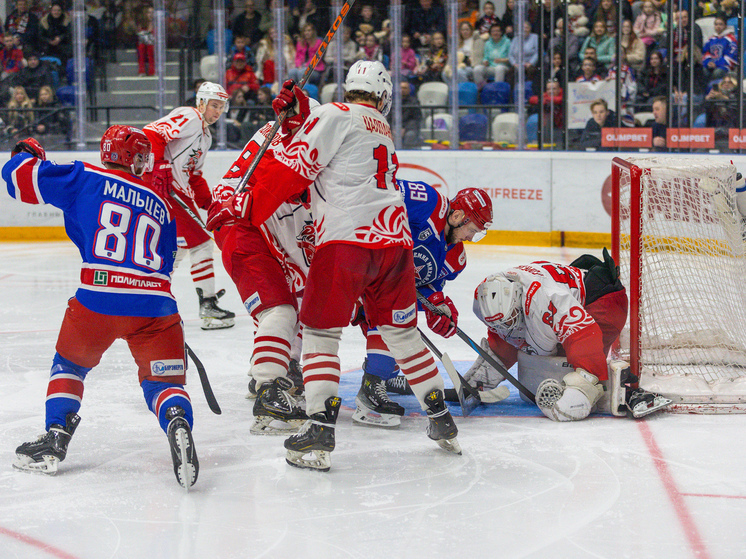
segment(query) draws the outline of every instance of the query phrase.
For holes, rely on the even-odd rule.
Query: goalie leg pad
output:
[[[615,360],[608,363],[609,377],[608,381],[602,382],[606,389],[596,405],[596,412],[622,417],[626,416],[627,410],[626,396],[627,388],[629,364],[625,361],[619,360]]]
[[[537,390],[536,397],[537,405],[546,416],[555,421],[575,421],[584,419],[590,414],[591,410],[603,393],[603,388],[595,376],[582,369],[566,374],[561,384],[554,379],[547,379],[540,384]]]
[[[544,380],[550,378],[555,380],[561,383],[565,375],[575,370],[567,361],[565,357],[531,355],[519,351],[517,355],[517,379],[530,391],[535,394],[538,390],[539,384]],[[528,398],[521,393],[520,396],[522,400],[529,402]]]

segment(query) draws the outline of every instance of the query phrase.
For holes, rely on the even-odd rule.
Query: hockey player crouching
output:
[[[157,188],[140,179],[151,152],[151,144],[142,131],[128,126],[111,126],[101,139],[102,168],[80,162],[60,166],[47,161],[43,148],[32,138],[19,142],[1,172],[11,197],[30,204],[51,204],[64,212],[66,230],[82,256],[81,285],[69,301],[58,338],[46,398],[46,432],[35,441],[22,444],[16,449],[15,469],[55,475],[78,425],[85,378],[116,339],[125,339],[138,366],[140,383],[148,407],[156,416],[168,439],[177,481],[187,489],[197,480],[199,466],[192,436],[192,407],[185,388],[184,337],[181,319],[171,289],[171,276],[176,248],[176,225],[168,202],[156,193]]]
[[[427,324],[433,332],[447,338],[455,333],[459,314],[451,299],[443,294],[445,282],[454,280],[466,266],[466,254],[463,241],[479,241],[491,225],[493,215],[491,199],[484,190],[477,188],[462,189],[449,203],[448,198],[429,185],[422,182],[399,180],[397,182],[407,209],[409,225],[412,233],[416,284],[418,291],[445,314],[438,314],[425,309]],[[376,327],[368,329],[364,319],[364,313],[360,312],[352,323],[361,325],[367,340],[367,354],[363,367],[362,384],[356,398],[356,409],[352,417],[353,421],[360,424],[390,428],[398,427],[405,409],[390,399],[386,392],[386,385],[393,385],[392,392],[412,394],[404,376],[397,376],[399,369]]]
[[[635,417],[641,417],[670,404],[670,400],[638,389],[634,391],[625,386],[635,379],[624,378],[629,365],[622,361],[613,361],[608,366],[606,358],[613,342],[618,338],[627,318],[627,296],[618,276],[618,268],[604,248],[604,262],[591,255],[583,255],[568,266],[542,261],[518,266],[488,277],[476,289],[473,311],[488,328],[488,337],[482,340],[481,346],[508,369],[518,362],[518,379],[535,394],[536,404],[546,416],[555,421],[575,421],[585,419],[594,409],[621,416],[627,406]],[[469,383],[484,390],[493,390],[504,378],[481,357],[464,376]]]

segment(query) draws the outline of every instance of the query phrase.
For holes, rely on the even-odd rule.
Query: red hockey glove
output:
[[[46,160],[46,154],[44,149],[38,141],[31,137],[30,137],[16,143],[11,153],[11,157],[23,152],[32,155],[32,156],[42,160]]]
[[[358,299],[354,305],[350,322],[351,326],[359,326],[363,333],[363,335],[367,336],[367,333],[370,328],[366,317],[364,312],[364,308],[362,299]]]
[[[442,292],[434,292],[427,300],[437,307],[441,314],[425,309],[428,326],[435,333],[447,338],[450,337],[456,333],[458,317],[458,311],[450,298],[445,296]]]
[[[250,192],[245,191],[233,197],[233,196],[223,201],[214,200],[208,208],[208,217],[206,227],[209,231],[214,231],[219,229],[225,225],[232,225],[237,220],[245,217],[248,213],[250,206]]]
[[[292,134],[295,129],[303,124],[310,113],[309,97],[302,89],[297,86],[293,80],[286,80],[278,95],[272,102],[272,108],[278,117],[283,111],[287,111],[287,115],[282,124],[282,131],[286,134]]]
[[[291,196],[288,200],[288,202],[296,204],[302,205],[305,209],[310,210],[310,192],[307,187],[305,190],[298,194]]]
[[[233,196],[235,192],[234,188],[226,184],[220,183],[215,188],[211,193],[212,201],[215,202],[223,202],[228,200]]]
[[[151,175],[151,186],[153,190],[163,198],[166,198],[171,194],[173,178],[171,164],[165,160],[159,160],[154,163]]]

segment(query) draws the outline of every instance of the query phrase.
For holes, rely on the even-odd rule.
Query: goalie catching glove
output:
[[[46,154],[44,149],[38,141],[30,137],[16,143],[11,153],[11,157],[12,157],[20,153],[27,153],[41,160],[46,160]]]
[[[282,122],[282,132],[289,135],[298,127],[302,125],[310,114],[310,107],[309,98],[305,91],[296,85],[295,81],[289,79],[284,82],[283,86],[278,95],[272,102],[272,107],[275,113],[279,117],[283,111],[287,113],[285,118]]]
[[[561,383],[554,378],[547,378],[539,384],[535,397],[537,405],[546,416],[555,421],[576,421],[584,419],[590,414],[593,407],[603,394],[604,389],[596,376],[578,367],[575,371],[564,376]]]
[[[445,296],[442,292],[438,291],[430,295],[427,300],[437,308],[438,312],[432,311],[425,307],[425,311],[427,320],[428,327],[434,332],[446,338],[453,336],[456,332],[458,317],[458,311],[450,298]]]

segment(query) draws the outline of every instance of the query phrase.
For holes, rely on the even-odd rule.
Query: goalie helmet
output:
[[[137,176],[141,176],[150,163],[151,152],[152,148],[151,143],[147,137],[140,129],[123,125],[114,125],[109,128],[102,137],[100,146],[101,158],[102,163],[112,163],[126,167]]]
[[[467,218],[461,225],[465,225],[471,222],[479,227],[481,234],[477,233],[472,240],[475,242],[484,237],[486,230],[490,228],[492,224],[493,214],[492,201],[488,194],[484,190],[477,188],[468,188],[459,191],[450,203],[451,210],[462,210]]]
[[[227,113],[229,106],[229,96],[223,87],[219,84],[205,81],[207,82],[202,83],[196,94],[196,105],[198,109],[203,102],[206,106],[209,100],[217,100],[225,103],[223,113]]]
[[[345,83],[345,91],[349,92],[354,91],[361,91],[371,93],[377,97],[381,103],[381,107],[380,111],[384,117],[388,114],[392,103],[392,81],[389,73],[381,62],[377,61],[371,61],[359,60],[353,64],[348,72]]]
[[[504,276],[499,274],[490,276],[477,286],[473,306],[474,313],[490,328],[497,332],[508,336],[523,323],[522,301],[523,297],[523,287],[520,283],[511,281]]]

